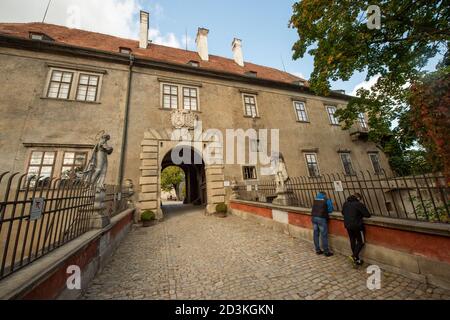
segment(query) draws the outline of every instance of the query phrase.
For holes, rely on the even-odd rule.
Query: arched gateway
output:
[[[161,173],[164,168],[173,164],[171,157],[172,150],[177,150],[183,152],[190,152],[192,160],[197,156],[197,163],[187,163],[175,164],[182,168],[186,174],[187,192],[187,197],[186,202],[197,204],[206,204],[206,213],[213,213],[215,209],[216,204],[225,201],[225,197],[223,165],[209,165],[201,159],[202,149],[209,141],[194,141],[188,146],[183,146],[180,150],[180,142],[171,140],[171,130],[161,130],[151,129],[144,133],[144,138],[141,143],[141,152],[140,156],[141,160],[139,186],[140,184],[139,202],[138,206],[140,210],[150,209],[156,212],[158,220],[164,216],[161,210],[160,189]]]

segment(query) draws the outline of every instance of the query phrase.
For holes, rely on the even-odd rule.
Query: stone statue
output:
[[[84,171],[81,173],[80,178],[84,181],[95,186],[94,212],[91,218],[91,227],[102,229],[110,223],[110,217],[105,212],[106,205],[105,204],[106,192],[105,181],[108,165],[107,156],[113,152],[113,148],[107,144],[110,139],[110,134],[102,134],[100,139],[93,149],[91,157]]]
[[[85,169],[82,173],[83,180],[89,183],[95,184],[99,188],[103,190],[105,187],[105,181],[108,163],[107,156],[113,152],[113,148],[107,144],[110,139],[110,134],[103,134],[98,142],[93,149],[91,157]]]
[[[280,205],[287,206],[291,204],[292,192],[287,190],[287,182],[289,181],[289,177],[283,155],[280,153],[273,153],[271,159],[271,165],[274,171],[276,184],[276,191],[277,197],[273,201],[274,204],[278,204]]]
[[[287,170],[283,155],[280,153],[275,153],[273,154],[272,155],[271,162],[275,172],[276,189],[277,193],[280,192],[285,192],[286,190],[286,184],[289,180],[289,176]]]

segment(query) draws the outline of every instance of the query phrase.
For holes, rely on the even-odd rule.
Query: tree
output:
[[[180,192],[179,187],[182,181],[184,181],[184,173],[182,169],[176,166],[169,166],[164,169],[161,174],[161,189],[165,191],[170,192],[171,190],[175,190],[178,199],[180,199]]]
[[[290,26],[298,31],[299,39],[293,46],[293,59],[302,58],[307,51],[314,57],[314,68],[309,81],[311,89],[318,94],[327,95],[330,91],[330,80],[348,80],[356,71],[367,72],[366,81],[377,75],[378,79],[372,90],[358,89],[357,97],[350,100],[346,107],[338,110],[336,114],[347,129],[353,124],[360,112],[368,113],[370,129],[369,138],[377,143],[389,156],[391,165],[397,173],[408,174],[410,170],[406,153],[419,139],[416,126],[411,126],[410,105],[411,85],[421,81],[424,75],[423,69],[430,59],[440,53],[448,56],[450,41],[450,7],[448,1],[413,0],[353,1],[305,0],[294,3]],[[368,28],[366,11],[370,5],[376,5],[380,8],[381,18],[381,25],[379,29]],[[423,146],[428,152],[435,140]],[[439,160],[448,155],[439,155]]]

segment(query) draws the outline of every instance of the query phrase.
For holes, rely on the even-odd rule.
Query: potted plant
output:
[[[146,210],[141,213],[141,217],[142,225],[143,227],[147,227],[153,225],[155,222],[155,214],[153,211],[149,210]]]
[[[216,206],[216,215],[220,217],[225,217],[227,216],[228,208],[226,204],[224,203],[218,203]]]

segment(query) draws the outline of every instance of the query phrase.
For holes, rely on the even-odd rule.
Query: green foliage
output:
[[[216,212],[219,213],[227,213],[228,209],[227,205],[224,203],[218,203],[216,206]]]
[[[448,223],[450,222],[450,218],[445,207],[450,208],[450,201],[447,202],[447,204],[440,204],[442,205],[437,204],[436,208],[431,199],[423,199],[422,201],[418,198],[414,196],[412,199],[415,204],[414,205],[415,211],[418,217],[419,218],[431,222],[439,222]]]
[[[169,192],[174,188],[177,192],[177,196],[178,194],[178,188],[180,184],[184,179],[184,173],[182,169],[178,167],[174,166],[169,166],[162,171],[161,176],[161,186],[162,190]]]
[[[314,57],[314,68],[309,81],[311,89],[318,94],[325,95],[329,94],[331,80],[348,80],[356,71],[367,72],[367,80],[375,76],[380,76],[371,91],[360,88],[356,97],[350,100],[346,107],[337,111],[336,115],[344,124],[343,129],[349,128],[357,118],[358,113],[363,112],[368,115],[370,128],[369,139],[377,143],[390,157],[393,169],[399,173],[407,171],[408,163],[404,153],[418,140],[417,127],[411,125],[410,104],[410,86],[420,80],[424,74],[422,70],[429,60],[440,52],[444,53],[444,60],[448,61],[450,32],[448,22],[450,11],[447,1],[384,0],[372,1],[347,1],[303,0],[294,4],[290,25],[297,30],[300,39],[293,45],[294,59],[302,58],[307,52]],[[367,25],[366,11],[369,5],[379,5],[381,14],[381,29],[369,29]],[[424,145],[427,151],[431,150],[429,145]],[[444,61],[440,67],[448,65]]]
[[[154,212],[150,210],[146,210],[141,213],[141,221],[148,221],[155,220],[156,217]]]

